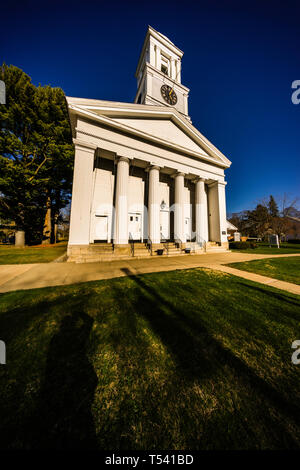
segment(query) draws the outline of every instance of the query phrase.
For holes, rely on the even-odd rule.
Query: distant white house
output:
[[[225,192],[225,171],[232,163],[192,125],[188,110],[189,89],[181,83],[181,65],[183,52],[162,34],[149,27],[146,36],[136,70],[137,91],[134,103],[127,103],[68,97],[67,100],[75,147],[75,161],[68,252],[70,260],[86,260],[109,253],[111,257],[132,255],[132,241],[140,255],[155,254],[160,247],[183,248],[193,242],[201,248],[228,249]]]
[[[233,234],[233,233],[238,231],[238,228],[232,224],[232,223],[227,220],[226,219],[227,227],[227,233],[229,234]]]

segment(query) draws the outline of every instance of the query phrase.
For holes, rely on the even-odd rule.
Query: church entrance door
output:
[[[95,215],[95,232],[94,241],[107,241],[108,239],[108,216],[102,215]]]
[[[163,210],[161,210],[160,213],[160,234],[161,240],[169,240],[170,238],[170,224],[169,211]]]
[[[185,233],[186,241],[191,241],[191,219],[189,217],[185,217]]]
[[[141,240],[142,238],[142,215],[139,213],[129,213],[128,216],[128,224],[129,240]]]

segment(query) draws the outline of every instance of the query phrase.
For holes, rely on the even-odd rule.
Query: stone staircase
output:
[[[150,251],[145,243],[134,243],[134,258],[138,258],[138,259],[142,258],[146,258],[151,256],[151,255]]]
[[[135,242],[133,246],[130,244],[123,248],[114,247],[112,243],[83,245],[74,246],[68,249],[68,262],[84,263],[131,259],[132,259],[133,255],[135,259],[148,258],[152,256],[158,257],[158,250],[163,250],[162,257],[171,256],[180,256],[188,254],[183,250],[182,250],[179,243],[173,242],[164,242],[155,245],[151,254],[146,243]],[[185,247],[191,250],[189,254],[214,253],[222,253],[227,251],[225,247],[215,242],[207,242],[205,249],[196,242],[186,242]]]
[[[171,256],[176,256],[185,254],[185,252],[181,250],[180,245],[179,243],[173,242],[165,242],[161,245],[163,245],[164,251],[164,255]]]
[[[206,242],[206,253],[219,253],[226,252],[227,250],[217,242],[216,242],[208,241],[210,242]]]
[[[179,244],[174,242],[162,242],[159,244],[155,244],[152,250],[152,255],[149,250],[146,243],[134,243],[134,258],[146,258],[150,256],[176,256],[183,254],[185,254],[180,248]],[[163,254],[161,255],[158,254],[158,250],[163,250]]]
[[[79,246],[69,254],[68,255],[68,262],[85,263],[92,262],[111,261],[115,259],[127,259],[131,257],[130,252],[126,253],[121,253],[115,254],[112,243],[106,243],[104,244],[96,244],[84,246]]]
[[[205,250],[199,243],[195,242],[186,242],[186,248],[191,250],[190,253],[193,254],[200,254],[205,253]]]

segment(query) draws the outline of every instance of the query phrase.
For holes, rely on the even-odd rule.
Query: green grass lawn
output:
[[[239,251],[237,252],[256,254],[271,254],[269,255],[278,254],[290,254],[299,253],[300,255],[300,244],[285,243],[281,243],[279,250],[278,248],[273,246],[269,247],[268,243],[262,242],[264,243],[258,243],[256,248],[255,249],[249,248],[241,250],[233,249],[231,250],[234,252]]]
[[[60,256],[66,251],[67,247],[67,242],[62,242],[54,246],[45,247],[30,247],[20,248],[12,246],[0,245],[0,265],[7,264],[19,264],[42,263],[46,263],[54,260]]]
[[[272,258],[268,259],[256,260],[246,262],[232,263],[227,265],[241,270],[252,272],[274,278],[294,283],[300,285],[300,257],[290,257],[286,258]]]
[[[202,269],[194,269],[127,277],[68,286],[0,294],[0,337],[7,344],[7,365],[0,365],[0,448],[81,448],[154,450],[173,449],[283,449],[300,447],[300,366],[291,364],[292,342],[300,337],[300,297],[219,272]]]

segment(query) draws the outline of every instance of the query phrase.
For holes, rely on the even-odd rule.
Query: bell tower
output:
[[[177,109],[183,116],[189,120],[188,111],[188,101],[189,89],[181,84],[181,60],[184,53],[178,48],[166,37],[149,26],[142,49],[135,75],[137,79],[137,91],[134,103],[138,104],[170,106]]]

